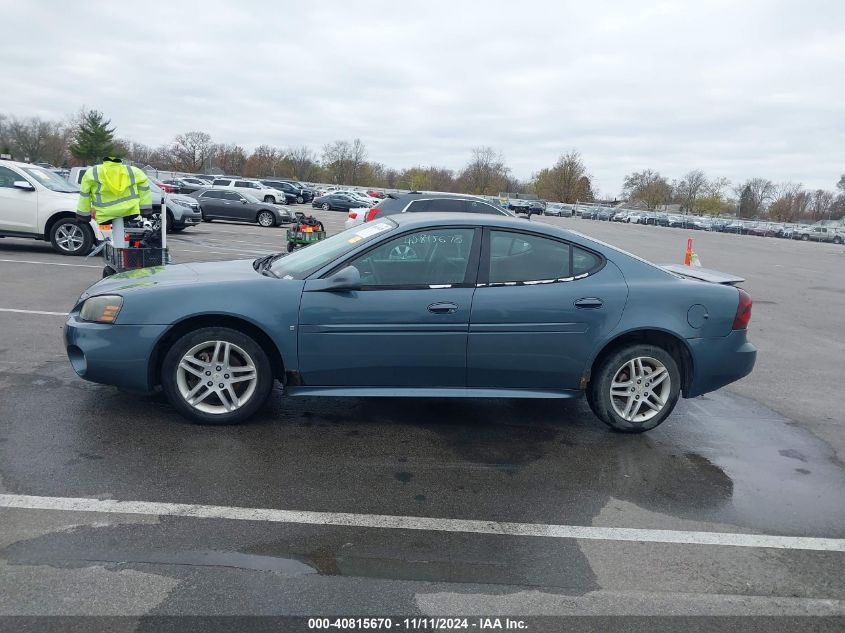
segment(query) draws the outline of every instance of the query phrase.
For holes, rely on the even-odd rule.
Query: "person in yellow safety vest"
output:
[[[152,215],[152,196],[147,175],[140,168],[122,164],[120,159],[115,157],[106,157],[101,164],[88,169],[83,176],[80,186],[80,193],[77,205],[76,216],[77,223],[88,224],[92,218],[92,209],[94,213],[94,219],[100,224],[105,224],[116,218],[132,217],[140,215]]]

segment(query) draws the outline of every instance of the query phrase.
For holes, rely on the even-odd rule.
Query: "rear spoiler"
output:
[[[675,264],[659,265],[663,269],[675,274],[685,277],[707,282],[726,285],[733,285],[744,282],[745,279],[731,274],[705,268]]]

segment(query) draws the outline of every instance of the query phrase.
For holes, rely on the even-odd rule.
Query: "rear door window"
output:
[[[501,283],[552,280],[570,277],[570,244],[535,235],[494,230],[490,232],[490,244],[489,283],[494,284]]]

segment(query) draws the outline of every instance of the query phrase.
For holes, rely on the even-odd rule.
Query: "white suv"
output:
[[[286,197],[284,192],[267,186],[260,182],[252,180],[242,179],[219,178],[214,180],[212,184],[212,188],[219,188],[237,191],[241,193],[248,193],[262,201],[277,204],[286,204]]]
[[[86,255],[91,251],[94,240],[94,233],[91,226],[76,225],[75,214],[79,189],[53,172],[31,164],[0,160],[0,237],[19,237],[50,241],[55,251],[64,255]]]

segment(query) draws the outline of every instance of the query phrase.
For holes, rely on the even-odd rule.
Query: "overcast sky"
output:
[[[359,137],[366,143],[370,159],[398,168],[422,164],[461,168],[473,146],[489,145],[501,152],[517,177],[526,178],[572,148],[580,151],[602,194],[618,194],[625,173],[649,167],[675,179],[694,167],[737,181],[756,176],[832,189],[845,168],[845,3],[840,0],[687,2],[438,1],[372,2],[205,0],[201,2],[0,0],[0,112],[61,118],[85,105],[105,111],[121,135],[153,146],[170,141],[175,133],[204,129],[218,142],[288,146],[306,144],[318,151],[328,141]]]

